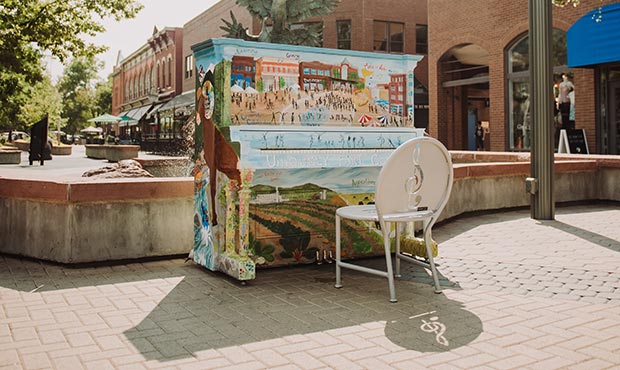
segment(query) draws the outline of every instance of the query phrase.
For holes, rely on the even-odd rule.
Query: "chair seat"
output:
[[[378,221],[379,219],[375,205],[355,205],[351,206],[339,207],[336,212],[337,215],[343,218],[365,221]],[[403,222],[421,220],[427,219],[433,216],[434,212],[427,210],[422,211],[412,211],[393,213],[383,215],[384,220],[388,222]]]

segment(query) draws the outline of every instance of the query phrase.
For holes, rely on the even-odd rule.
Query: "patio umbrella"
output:
[[[377,119],[380,123],[385,124],[388,122],[388,118],[385,116],[378,116]]]
[[[372,119],[372,117],[368,115],[364,114],[359,118],[358,122],[364,124],[370,122]]]
[[[240,86],[236,84],[231,87],[231,92],[236,93],[244,92],[244,89]]]
[[[99,127],[95,127],[91,126],[92,127],[88,127],[81,130],[81,132],[85,133],[90,134],[102,133],[103,129]]]
[[[257,94],[258,92],[257,90],[250,86],[248,86],[247,88],[246,86],[245,93],[250,94]]]
[[[89,119],[88,122],[105,123],[114,123],[122,121],[122,118],[120,117],[109,114],[103,114],[103,115]]]

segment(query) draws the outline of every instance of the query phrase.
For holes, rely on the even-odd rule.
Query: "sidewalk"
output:
[[[528,210],[506,212],[458,219],[436,228],[434,237],[440,244],[439,268],[444,294],[434,295],[428,275],[421,269],[404,264],[403,278],[397,280],[398,303],[389,304],[386,280],[344,269],[342,290],[334,289],[334,264],[258,270],[257,279],[245,285],[181,259],[107,266],[71,268],[0,255],[0,369],[132,369],[155,368],[204,369],[428,369],[593,369],[620,368],[620,206],[610,205],[558,207],[555,221],[531,221]],[[368,265],[381,266],[382,258],[364,260]]]
[[[95,159],[86,157],[85,152],[85,147],[82,145],[73,145],[71,155],[67,156],[56,155],[52,156],[52,160],[45,161],[43,166],[39,165],[39,161],[35,161],[32,166],[29,165],[28,152],[21,152],[21,164],[15,164],[0,165],[0,177],[27,179],[34,179],[55,181],[56,180],[73,180],[82,179],[82,174],[86,171],[103,167],[112,163],[104,159]],[[170,158],[164,156],[154,155],[143,152],[139,152],[138,158]]]

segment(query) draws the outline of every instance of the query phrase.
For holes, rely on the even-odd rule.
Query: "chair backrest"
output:
[[[435,220],[446,204],[451,192],[453,180],[453,168],[450,154],[442,143],[432,137],[417,137],[409,140],[401,145],[389,156],[381,170],[376,184],[375,197],[375,202],[379,215],[413,211],[415,207],[427,207],[436,214]]]

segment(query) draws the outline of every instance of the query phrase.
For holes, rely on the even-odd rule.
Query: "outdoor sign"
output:
[[[589,154],[589,150],[586,138],[585,129],[561,129],[558,147],[558,153],[586,154]]]

